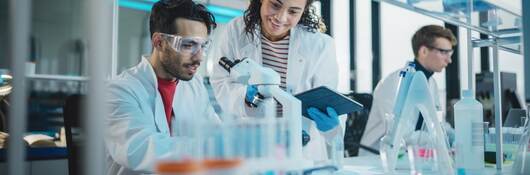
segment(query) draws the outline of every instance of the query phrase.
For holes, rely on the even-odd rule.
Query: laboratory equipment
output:
[[[526,110],[522,109],[513,108],[509,110],[505,119],[503,123],[504,127],[511,127],[515,128],[522,127],[524,126],[524,122],[526,118],[526,114],[527,114]]]
[[[523,127],[515,128],[507,127],[503,127],[501,132],[502,136],[503,158],[503,162],[510,162],[514,161],[519,142],[522,137],[523,133]],[[495,155],[497,146],[496,143],[497,136],[495,128],[491,127],[493,128],[489,128],[484,137],[485,141],[485,163],[496,163]]]
[[[342,130],[339,130],[334,139],[332,145],[331,158],[333,166],[334,165],[340,170],[344,167],[342,167],[344,160],[344,136]]]
[[[199,162],[191,160],[184,160],[182,161],[163,161],[158,163],[156,169],[157,173],[163,175],[204,175],[205,170],[204,169]]]
[[[530,132],[528,116],[525,121],[524,130],[520,140],[518,149],[514,156],[516,157],[512,168],[512,174],[517,175],[525,175],[530,174]]]
[[[427,80],[425,76],[422,72],[415,72],[414,64],[410,64],[400,74],[400,79],[398,92],[393,112],[392,124],[386,134],[381,138],[380,149],[380,156],[384,169],[386,173],[394,173],[395,171],[399,151],[404,145],[406,138],[410,137],[414,130],[420,111],[423,116],[428,136],[425,136],[432,142],[433,160],[436,162],[433,164],[438,172],[437,174],[454,174],[454,166],[448,150],[448,145],[446,135],[441,126],[440,121],[438,121],[432,97],[429,90]]]
[[[182,157],[191,159],[196,161],[204,168],[204,173],[217,175],[228,174],[233,175],[242,174],[265,174],[268,172],[278,173],[283,172],[300,172],[304,169],[308,168],[310,164],[305,164],[304,160],[294,159],[288,151],[291,146],[292,142],[288,136],[291,133],[289,121],[283,118],[274,118],[269,115],[275,113],[275,107],[265,112],[267,113],[266,117],[244,117],[227,114],[221,114],[223,119],[223,123],[217,123],[213,121],[196,119],[188,120],[182,118],[176,123],[181,123],[180,128],[188,132],[181,132],[173,137],[187,138],[190,145],[186,145],[182,153]],[[261,105],[273,105],[276,103],[271,99],[265,99]],[[301,132],[296,132],[299,137]],[[181,160],[174,160],[177,162]]]
[[[483,111],[482,104],[473,98],[472,91],[468,90],[462,91],[462,99],[454,105],[455,117],[456,162],[456,167],[459,174],[481,174],[484,167],[484,136]]]
[[[482,103],[484,110],[484,120],[495,126],[495,116],[494,111],[495,107],[493,99],[494,95],[494,85],[493,80],[494,76],[492,72],[483,72],[476,74],[476,92],[475,92],[477,100]],[[501,106],[501,114],[503,126],[505,124],[508,113],[512,108],[521,109],[522,107],[517,94],[517,84],[516,82],[517,78],[515,73],[505,72],[500,72],[500,86],[502,94],[500,97],[501,101],[500,108]]]
[[[11,83],[13,76],[9,75],[7,70],[5,69],[0,69],[0,131],[6,132],[7,130],[7,111],[6,111],[8,107],[7,99],[4,98],[12,92],[12,87]]]
[[[460,11],[462,12],[466,12],[468,5],[469,0],[443,0],[443,6],[445,11],[452,12],[456,12]],[[496,8],[494,6],[494,5],[484,0],[472,0],[473,4],[473,10],[476,11],[485,11]]]
[[[280,75],[272,69],[263,67],[255,62],[251,59],[246,59],[236,60],[233,62],[225,57],[221,57],[219,63],[222,67],[229,72],[230,78],[237,82],[247,85],[256,85],[258,88],[258,92],[266,98],[274,98],[282,105],[283,115],[289,122],[289,140],[291,144],[288,149],[288,154],[296,159],[302,159],[302,141],[299,134],[302,130],[301,111],[301,102],[293,96],[279,88],[280,82]]]
[[[243,173],[241,170],[241,160],[237,159],[209,159],[202,161],[203,166],[206,168],[206,174],[209,175],[243,175]]]
[[[0,100],[3,100],[4,97],[11,93],[12,89],[11,82],[13,77],[12,76],[8,74],[8,71],[4,69],[0,69]]]
[[[185,149],[181,150],[184,156],[199,162],[200,166],[206,169],[203,173],[210,174],[245,174],[290,173],[301,174],[303,170],[312,167],[311,162],[302,158],[302,126],[301,102],[293,96],[279,88],[280,80],[280,75],[270,68],[265,68],[250,59],[233,60],[223,57],[219,62],[229,73],[230,80],[245,85],[255,85],[259,92],[264,98],[257,108],[258,116],[234,116],[228,113],[222,113],[220,117],[223,121],[219,123],[211,120],[176,118],[182,126],[177,128],[179,135],[174,136],[183,139],[190,139],[186,143]],[[276,99],[282,106],[284,117],[276,118]]]
[[[437,174],[439,167],[435,158],[435,153],[436,153],[432,139],[429,138],[430,136],[423,126],[422,130],[415,131],[405,138],[405,142],[407,150],[409,162],[409,166],[411,170],[411,174]]]

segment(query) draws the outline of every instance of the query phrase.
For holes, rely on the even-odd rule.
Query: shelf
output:
[[[491,46],[499,45],[499,49],[504,51],[509,52],[516,54],[522,54],[521,40],[521,36],[510,36],[508,37],[502,37],[494,39],[490,38],[491,39],[482,39],[472,38],[472,43],[473,47],[493,47]]]
[[[27,75],[27,78],[30,79],[36,79],[53,80],[71,81],[87,81],[88,79],[87,77],[81,76],[76,76],[60,75],[42,74],[33,74],[31,75]]]
[[[469,16],[467,0],[373,0],[376,1],[385,2],[409,10],[462,27],[467,28],[494,37],[502,37],[505,35],[520,35],[520,29],[522,24],[520,8],[512,7],[507,5],[503,5],[501,1],[485,0],[473,0],[474,11]],[[488,17],[488,21],[479,21],[480,15]],[[513,11],[507,10],[507,9],[517,8]],[[471,17],[471,22],[468,22],[468,17]]]

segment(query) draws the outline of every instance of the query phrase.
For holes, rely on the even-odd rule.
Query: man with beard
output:
[[[213,15],[202,5],[196,3],[191,0],[165,0],[154,3],[150,18],[151,43],[153,50],[150,56],[143,56],[140,63],[134,67],[124,72],[109,82],[109,99],[107,103],[110,108],[110,113],[104,122],[108,132],[105,135],[105,143],[108,154],[107,158],[109,162],[107,169],[107,174],[133,174],[154,173],[154,168],[157,161],[163,159],[180,159],[192,156],[190,149],[197,148],[186,136],[190,128],[185,126],[185,121],[197,122],[199,120],[205,120],[219,122],[218,118],[210,104],[207,91],[203,85],[201,76],[195,74],[202,60],[203,54],[208,45],[208,35],[216,25]]]

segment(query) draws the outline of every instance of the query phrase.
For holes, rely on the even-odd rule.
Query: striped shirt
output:
[[[286,90],[287,67],[288,61],[289,35],[282,39],[278,41],[269,41],[266,37],[262,35],[261,37],[262,55],[262,63],[264,67],[267,67],[272,69],[279,73],[281,80],[280,89]],[[279,104],[277,104],[277,113],[279,117],[282,113],[282,106]]]

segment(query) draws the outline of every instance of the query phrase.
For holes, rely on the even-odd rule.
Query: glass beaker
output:
[[[430,137],[427,130],[419,130],[415,131],[408,136],[406,140],[407,150],[410,166],[411,174],[440,174],[436,172],[438,172],[439,168],[436,157],[436,150],[433,143],[434,143]]]

